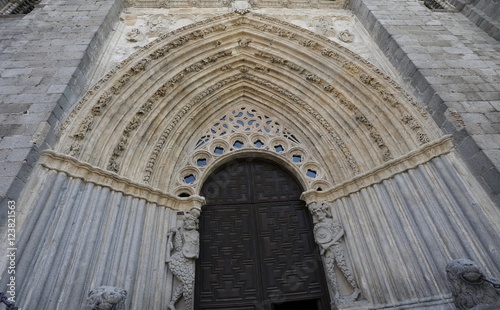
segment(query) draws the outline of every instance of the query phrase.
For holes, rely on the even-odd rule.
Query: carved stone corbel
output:
[[[354,302],[359,297],[360,291],[350,268],[347,264],[345,257],[344,245],[343,241],[344,231],[340,222],[332,218],[331,210],[329,203],[325,201],[313,202],[309,203],[308,208],[313,217],[314,227],[314,234],[315,240],[319,247],[321,256],[322,256],[327,280],[330,284],[331,296],[333,296],[332,309],[336,309],[337,306],[345,306]],[[345,296],[340,296],[340,293],[337,276],[335,272],[336,265],[340,270],[352,289],[352,294]]]
[[[87,305],[86,309],[93,310],[106,310],[110,309],[117,310],[125,310],[125,301],[127,294],[126,290],[110,286],[101,286],[89,292],[87,299]]]
[[[199,236],[198,227],[200,212],[200,208],[193,208],[184,215],[182,226],[173,228],[168,236],[167,253],[167,257],[166,261],[171,272],[178,281],[178,285],[174,285],[174,289],[168,309],[172,310],[176,310],[175,306],[179,300],[183,297],[186,305],[186,310],[193,310],[193,301],[195,278],[195,261],[199,255]]]
[[[448,286],[451,291],[454,301],[455,306],[460,310],[472,309],[477,310],[489,310],[500,309],[500,280],[493,278],[487,279],[483,273],[475,262],[467,259],[455,259],[446,266],[446,270],[448,281]]]

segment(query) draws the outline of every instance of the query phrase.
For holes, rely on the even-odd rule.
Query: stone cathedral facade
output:
[[[500,277],[500,4],[497,0],[126,0],[60,0],[26,1],[0,0],[0,106],[1,292],[7,291],[20,309],[105,309],[103,298],[120,309],[266,309],[455,309],[448,262],[464,257],[477,263],[486,277]]]

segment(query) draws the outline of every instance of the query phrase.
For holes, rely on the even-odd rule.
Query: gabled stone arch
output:
[[[239,15],[231,13],[188,26],[166,35],[149,44],[126,60],[105,76],[80,102],[62,126],[61,140],[56,150],[74,156],[80,160],[154,187],[166,188],[165,178],[172,174],[176,159],[186,155],[181,145],[192,138],[193,129],[201,125],[205,116],[239,102],[244,98],[250,98],[264,106],[272,107],[292,123],[301,124],[308,140],[317,142],[320,161],[335,182],[343,182],[407,154],[438,138],[440,133],[425,112],[404,90],[376,68],[346,49],[322,37],[290,24],[258,14]]]

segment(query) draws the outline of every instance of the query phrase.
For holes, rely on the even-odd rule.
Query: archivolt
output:
[[[177,170],[186,165],[186,158],[193,155],[195,144],[201,132],[223,113],[237,105],[255,106],[281,119],[281,123],[303,136],[302,147],[312,154],[332,182],[342,182],[411,152],[424,144],[438,139],[439,131],[420,106],[399,86],[373,66],[348,50],[322,37],[293,25],[261,15],[254,14],[240,15],[232,13],[186,27],[161,37],[134,54],[101,79],[80,101],[61,128],[61,139],[56,150],[73,156],[80,160],[120,174],[133,180],[172,192]]]

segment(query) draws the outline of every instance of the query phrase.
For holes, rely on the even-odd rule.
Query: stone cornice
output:
[[[52,151],[45,151],[38,162],[44,167],[48,169],[64,173],[71,177],[82,179],[85,182],[91,183],[108,188],[114,191],[123,193],[125,195],[132,196],[165,207],[176,210],[188,210],[192,208],[200,208],[205,203],[205,199],[201,196],[195,195],[185,198],[178,197],[161,191],[150,186],[137,183],[131,180],[100,168],[78,160],[73,157]]]
[[[301,197],[307,204],[324,200],[329,201],[333,201],[348,196],[365,188],[381,182],[406,171],[428,162],[437,157],[450,153],[454,147],[451,136],[448,135],[422,146],[418,149],[388,162],[338,185],[326,191],[320,191],[312,190],[304,192]]]

